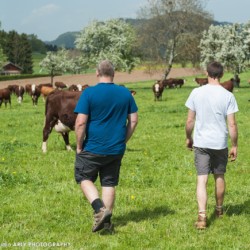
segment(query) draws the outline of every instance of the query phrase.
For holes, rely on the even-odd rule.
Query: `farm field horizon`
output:
[[[155,78],[144,81],[120,81],[127,87],[136,91],[135,99],[139,109],[139,123],[134,135],[128,143],[126,152],[122,163],[119,185],[117,189],[116,205],[112,216],[115,227],[115,234],[91,233],[93,211],[74,180],[74,168],[75,152],[66,152],[62,137],[53,131],[48,140],[48,153],[42,153],[42,133],[44,122],[44,101],[39,97],[38,107],[33,107],[30,96],[25,94],[23,102],[20,106],[12,95],[12,107],[5,108],[3,103],[0,109],[0,198],[1,202],[0,223],[0,246],[4,249],[13,249],[14,243],[23,243],[20,249],[53,249],[54,247],[35,246],[35,243],[63,243],[58,249],[183,249],[250,249],[249,233],[250,229],[249,167],[250,163],[249,148],[250,132],[249,128],[250,118],[250,86],[248,82],[250,78],[250,72],[240,74],[241,87],[233,89],[240,110],[236,116],[239,132],[239,153],[237,161],[228,163],[226,177],[225,216],[217,221],[213,215],[215,205],[213,176],[209,176],[208,191],[208,229],[198,232],[193,225],[197,217],[196,190],[196,173],[193,160],[193,152],[188,151],[185,146],[185,125],[187,110],[184,105],[187,98],[193,88],[198,87],[193,81],[194,74],[183,77],[187,80],[182,88],[163,90],[163,101],[154,101],[152,88]],[[70,143],[74,151],[76,146],[74,132],[70,132]],[[226,73],[222,81],[231,78],[231,74]],[[27,244],[34,243],[33,247]]]

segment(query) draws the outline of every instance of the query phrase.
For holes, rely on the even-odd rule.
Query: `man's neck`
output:
[[[208,83],[212,85],[220,85],[220,79],[216,78],[214,78],[208,77]]]
[[[113,77],[104,76],[100,76],[102,77],[99,77],[99,82],[106,83],[113,83]]]

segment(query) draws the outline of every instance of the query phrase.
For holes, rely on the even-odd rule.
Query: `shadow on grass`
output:
[[[249,215],[250,213],[250,200],[248,200],[241,204],[240,204],[225,206],[224,209],[224,214],[226,214],[226,216],[233,216],[238,215],[245,214]],[[208,220],[208,225],[212,224],[216,218],[214,212]]]
[[[155,218],[162,217],[173,214],[176,212],[174,211],[169,208],[164,206],[160,206],[152,209],[147,208],[143,208],[140,210],[135,210],[121,216],[115,217],[115,224],[118,226],[124,226],[131,221],[132,222],[137,222],[145,220],[154,220]]]
[[[250,212],[250,200],[245,201],[244,203],[240,204],[232,205],[225,207],[225,212],[227,216],[233,216],[235,215],[248,214],[249,216]]]

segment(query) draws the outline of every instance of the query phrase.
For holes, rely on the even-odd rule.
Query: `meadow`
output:
[[[241,75],[241,88],[233,90],[240,110],[237,114],[239,134],[239,152],[237,161],[228,163],[226,177],[227,187],[225,199],[225,216],[221,219],[215,219],[213,215],[215,205],[213,176],[209,176],[208,191],[208,226],[207,230],[197,231],[194,227],[194,223],[197,218],[196,190],[196,173],[193,161],[193,153],[187,150],[185,144],[185,125],[187,110],[184,105],[187,98],[193,88],[197,87],[190,77],[181,89],[164,89],[162,101],[155,102],[151,88],[153,81],[124,84],[137,92],[135,99],[139,108],[139,123],[134,135],[128,143],[121,170],[120,181],[117,191],[116,204],[112,218],[115,225],[115,234],[110,234],[103,232],[91,233],[93,212],[74,180],[74,168],[75,152],[66,152],[62,137],[53,131],[48,140],[48,152],[44,155],[41,150],[44,119],[44,104],[41,97],[37,107],[33,107],[29,96],[25,95],[23,104],[19,106],[14,97],[12,99],[12,108],[1,106],[0,111],[0,197],[1,204],[0,217],[0,249],[28,249],[58,249],[117,249],[121,250],[140,249],[250,249],[250,187],[249,183],[250,169],[249,143],[250,139],[250,87],[247,82],[250,77],[250,72]],[[71,131],[70,136],[71,145],[75,150],[75,134]],[[231,77],[226,73],[224,80]]]

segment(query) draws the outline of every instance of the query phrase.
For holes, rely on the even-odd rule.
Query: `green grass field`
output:
[[[23,104],[19,105],[13,96],[12,101],[12,108],[2,106],[0,110],[0,199],[1,203],[0,218],[0,249],[14,249],[17,244],[23,245],[20,249],[54,249],[52,243],[63,244],[55,249],[143,249],[250,249],[250,187],[249,183],[250,169],[249,143],[250,139],[250,87],[247,81],[250,77],[250,72],[241,75],[241,88],[234,90],[240,111],[237,115],[239,134],[239,153],[237,161],[233,163],[229,162],[226,176],[227,186],[225,201],[225,217],[219,220],[214,220],[213,213],[215,205],[213,179],[210,175],[208,186],[208,229],[198,232],[193,225],[197,217],[196,193],[196,173],[193,162],[193,153],[185,148],[185,133],[184,129],[187,112],[184,104],[192,89],[197,86],[190,77],[181,89],[164,89],[163,101],[155,102],[151,88],[153,82],[144,82],[124,85],[137,92],[135,98],[139,108],[139,122],[136,132],[127,145],[127,150],[123,160],[113,218],[115,226],[115,234],[91,233],[93,212],[74,180],[74,168],[75,152],[66,152],[62,137],[53,131],[48,141],[48,152],[44,155],[41,150],[44,119],[44,104],[41,97],[37,107],[33,107],[29,96],[25,95]],[[73,131],[70,135],[71,144],[75,149],[75,136]],[[231,77],[226,75],[225,80]]]

